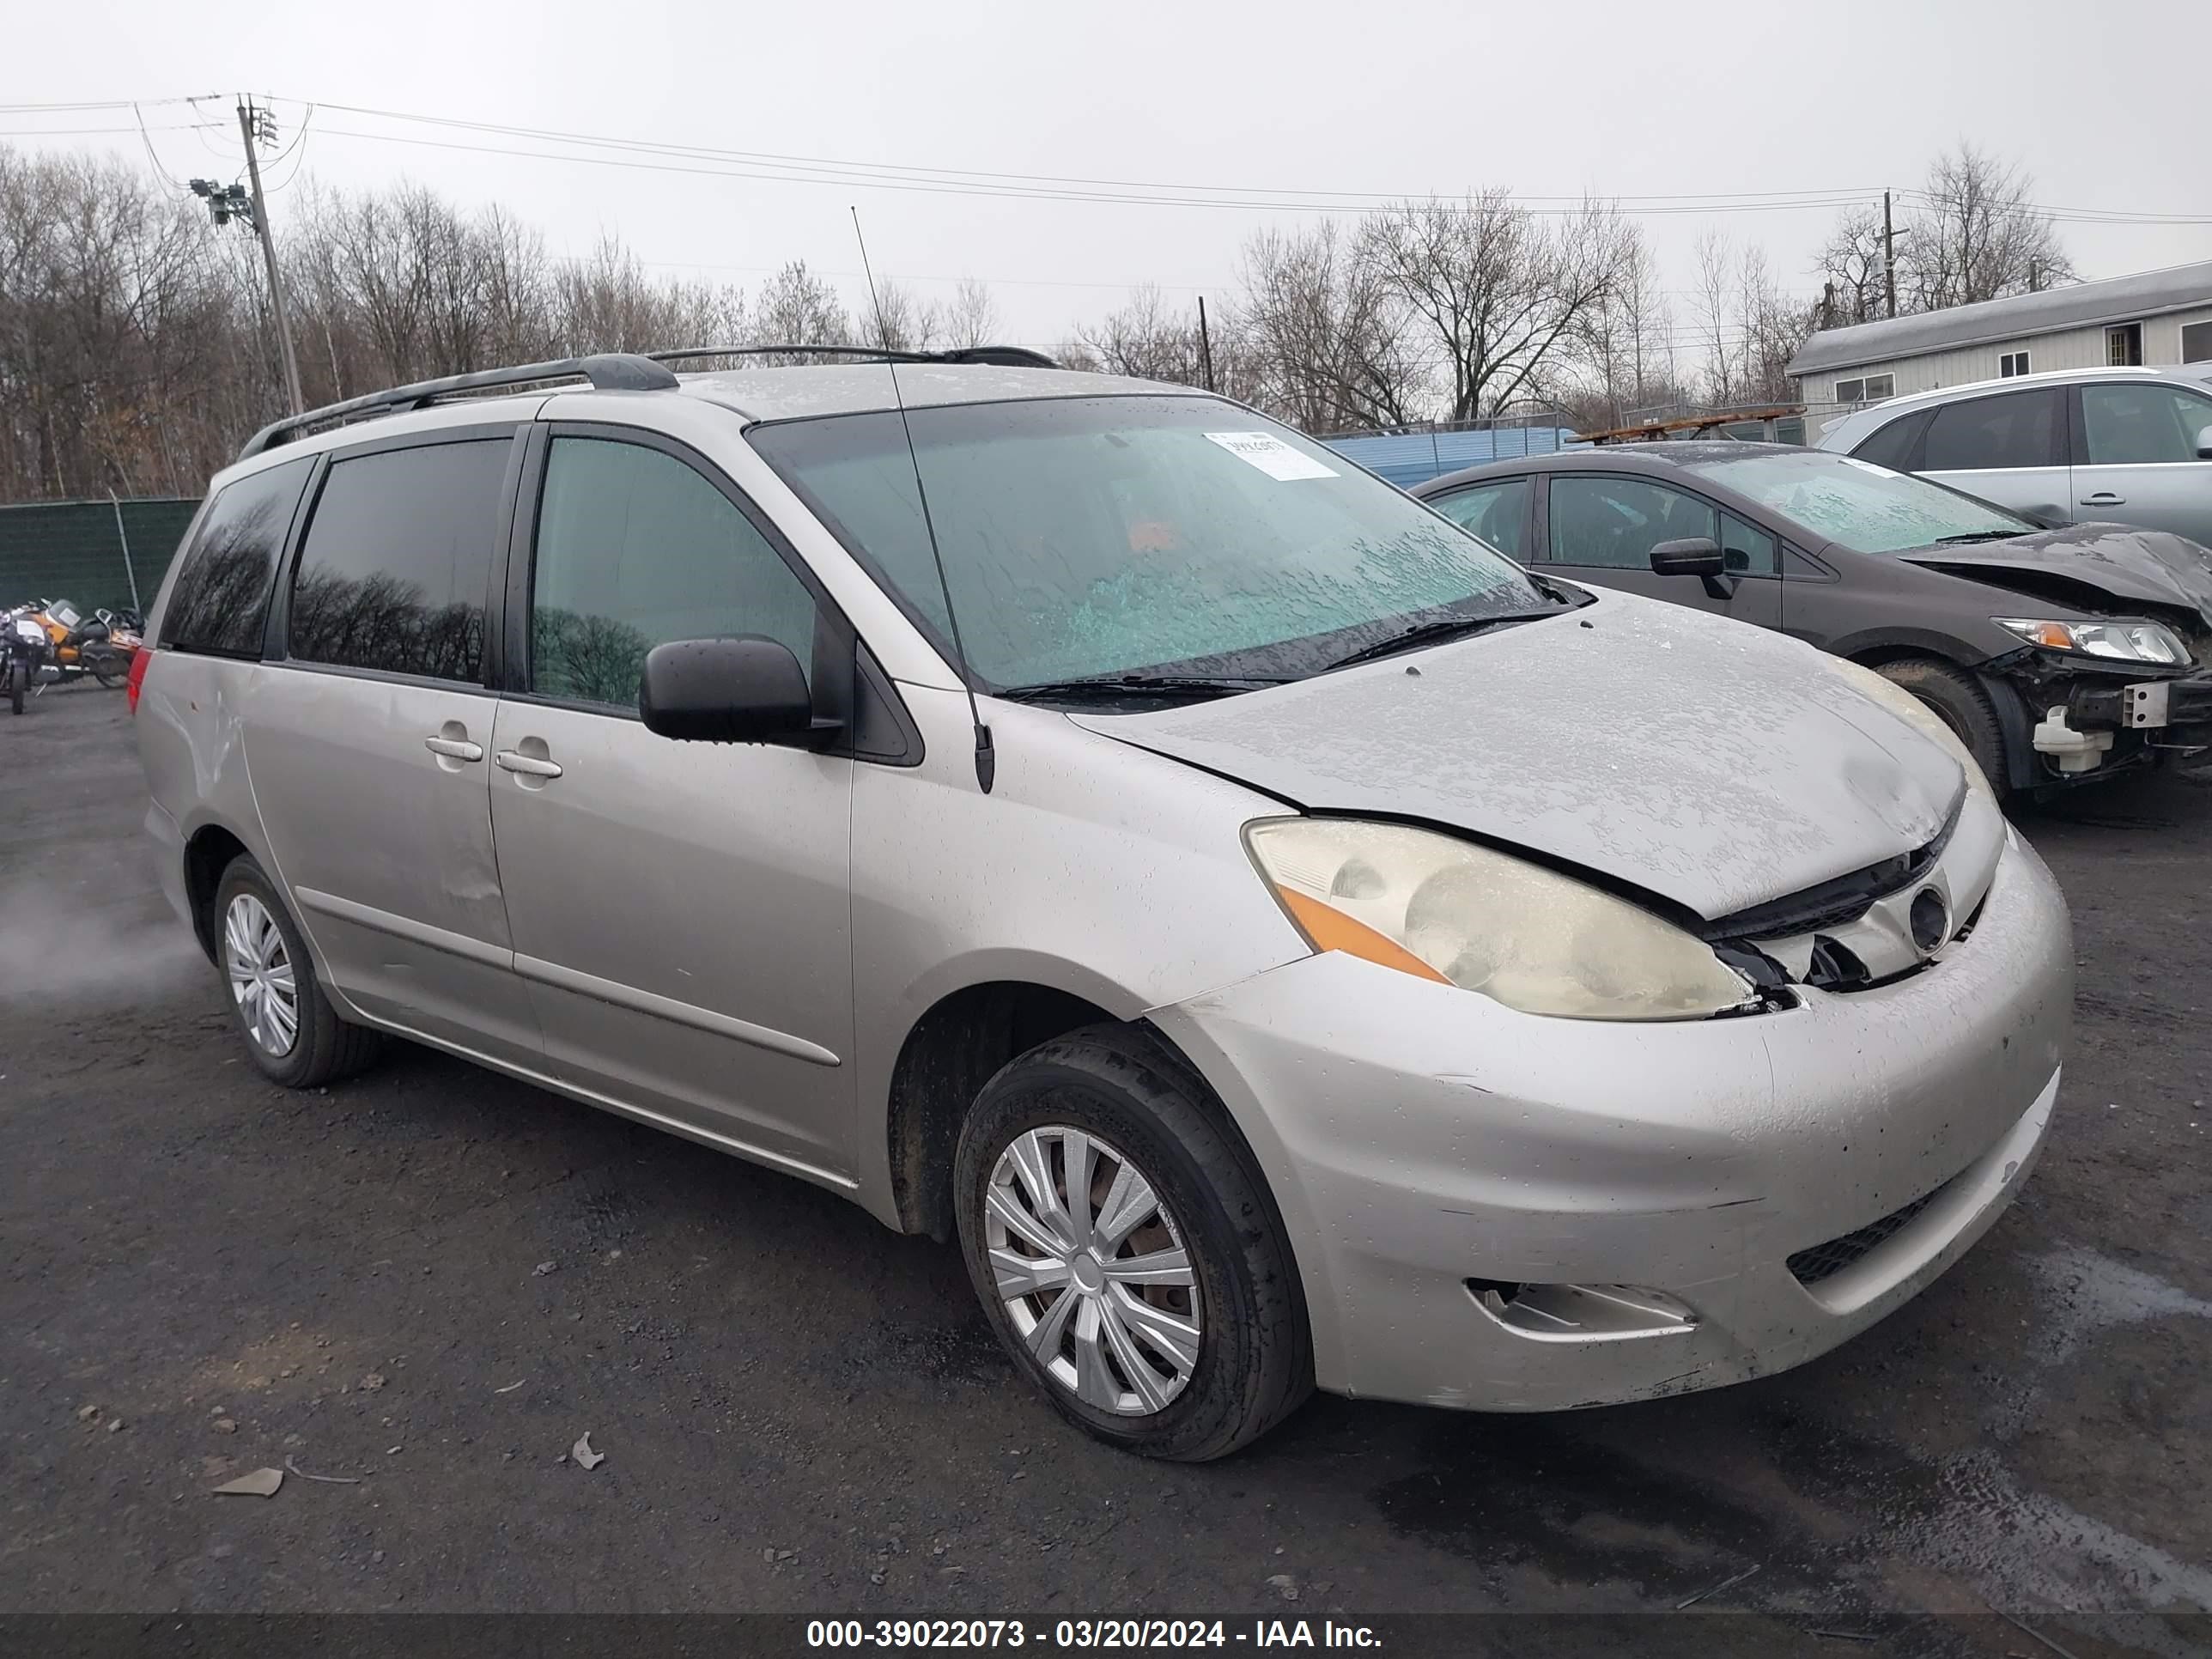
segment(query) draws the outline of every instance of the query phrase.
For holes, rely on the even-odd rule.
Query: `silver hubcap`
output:
[[[1072,1127],[1052,1126],[1025,1132],[1000,1153],[986,1198],[986,1243],[998,1291],[1018,1333],[1055,1382],[1090,1406],[1119,1414],[1146,1415],[1164,1409],[1188,1385],[1198,1360],[1202,1330],[1194,1270],[1174,1218],[1137,1167],[1110,1144]]]
[[[290,1053],[296,1037],[298,1014],[296,980],[282,935],[267,908],[253,896],[243,893],[232,899],[225,915],[226,968],[234,1003],[250,1038],[268,1054],[279,1057]]]

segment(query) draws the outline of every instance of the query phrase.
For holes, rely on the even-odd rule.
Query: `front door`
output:
[[[485,617],[516,443],[511,431],[493,438],[381,447],[333,459],[314,498],[294,579],[277,600],[283,654],[255,675],[243,724],[251,777],[272,855],[336,989],[363,1013],[423,1036],[529,1068],[540,1065],[538,1035],[526,991],[511,972],[509,934],[492,841],[488,779],[497,696],[485,684]]]
[[[507,682],[489,753],[492,828],[520,975],[540,1014],[549,1060],[562,1080],[614,1103],[817,1176],[849,1176],[854,1163],[849,830],[853,762],[792,748],[671,741],[647,731],[637,715],[637,689],[646,653],[666,641],[754,633],[787,643],[816,679],[818,601],[735,487],[696,459],[659,440],[557,428],[544,446],[532,563],[509,611]]]
[[[1564,473],[1550,474],[1542,541],[1550,568],[1565,577],[1642,594],[1771,629],[1783,626],[1779,551],[1776,538],[1700,495],[1642,476]],[[1651,570],[1650,551],[1661,544],[1693,538],[1710,539],[1722,547],[1729,574],[1717,577],[1662,575]]]
[[[2080,388],[2081,445],[2072,472],[2077,519],[2108,521],[2172,532],[2201,543],[2212,541],[2212,461],[2199,458],[2201,441],[2212,434],[2212,397],[2156,380],[2086,385]]]

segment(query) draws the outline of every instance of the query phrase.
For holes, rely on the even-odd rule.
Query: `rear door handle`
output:
[[[2085,506],[2125,505],[2125,498],[2114,492],[2102,491],[2094,493],[2081,499],[2080,504]]]
[[[424,739],[425,747],[434,754],[465,762],[480,762],[483,755],[483,746],[473,742],[434,735]]]
[[[563,769],[556,762],[527,755],[514,750],[496,751],[494,759],[496,765],[513,773],[544,779],[556,779],[563,775]]]

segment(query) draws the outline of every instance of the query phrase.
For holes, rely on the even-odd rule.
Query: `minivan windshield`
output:
[[[1792,453],[1769,451],[1729,459],[1691,463],[1683,469],[1725,485],[1849,550],[1879,554],[1928,547],[1940,543],[1991,539],[2033,532],[2034,525],[1998,507],[1914,476],[1895,472],[1866,461],[1814,449]]]
[[[1470,627],[1563,609],[1510,560],[1435,513],[1291,430],[1212,398],[1137,395],[937,406],[911,410],[913,457],[895,410],[801,420],[753,428],[750,441],[919,623],[947,644],[946,608],[915,487],[918,464],[969,668],[991,690],[1010,690],[1076,680],[1210,677],[1261,682],[1303,678],[1413,629],[1461,618]]]

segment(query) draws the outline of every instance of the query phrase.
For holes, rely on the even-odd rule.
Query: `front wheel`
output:
[[[1972,674],[1931,659],[1916,659],[1884,664],[1875,671],[1908,692],[1936,714],[1967,749],[2000,799],[2008,793],[2004,740],[1997,713],[1982,683]]]
[[[10,664],[8,670],[9,696],[13,714],[21,716],[24,712],[30,676],[28,664],[17,659]]]
[[[963,1127],[956,1158],[957,1215],[964,1258],[991,1323],[1018,1365],[1062,1415],[1101,1440],[1145,1455],[1190,1462],[1224,1456],[1263,1434],[1295,1408],[1312,1389],[1310,1342],[1299,1278],[1264,1181],[1194,1073],[1140,1031],[1101,1024],[1050,1041],[1008,1064],[983,1088]]]

